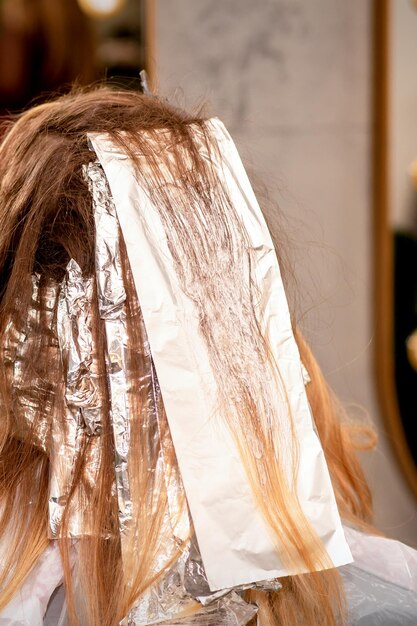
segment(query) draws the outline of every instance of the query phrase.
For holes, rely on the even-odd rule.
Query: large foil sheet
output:
[[[199,330],[198,315],[193,302],[184,292],[177,274],[158,209],[151,200],[152,193],[137,182],[132,162],[107,136],[90,134],[89,138],[105,171],[113,196],[137,290],[179,465],[198,541],[211,591],[290,574],[277,553],[273,537],[256,504],[234,440],[227,426],[217,415],[219,393],[206,346]],[[253,272],[260,292],[258,318],[281,374],[288,397],[298,441],[300,463],[299,467],[298,496],[304,512],[323,541],[332,562],[337,566],[350,561],[351,555],[345,540],[322,448],[315,432],[305,390],[299,352],[292,332],[290,316],[277,260],[271,238],[234,144],[220,121],[212,119],[207,125],[220,149],[216,166],[219,177],[226,185],[237,213],[247,232],[254,267]],[[290,423],[286,398],[276,393],[276,412],[284,429]],[[201,155],[213,158],[196,129],[195,139]],[[164,159],[169,159],[169,139],[160,152],[160,169],[164,168]],[[142,174],[148,166],[146,155],[138,155]],[[167,172],[167,184],[174,188]]]
[[[227,626],[231,624],[244,626],[256,613],[256,607],[247,603],[237,593],[249,587],[234,590],[226,589],[213,594],[210,590],[198,546],[195,539],[186,504],[184,489],[176,460],[158,379],[156,374],[140,308],[137,304],[133,307],[143,342],[141,347],[143,372],[139,380],[135,380],[135,389],[130,389],[128,366],[125,352],[128,339],[126,325],[126,299],[122,276],[120,253],[119,230],[112,199],[104,173],[100,165],[96,163],[89,166],[86,171],[90,186],[96,219],[97,275],[99,303],[101,314],[106,323],[109,312],[113,323],[108,332],[107,363],[111,394],[111,411],[114,428],[128,435],[130,427],[129,420],[128,396],[131,392],[146,396],[146,402],[141,405],[141,432],[147,443],[147,466],[150,471],[162,473],[167,494],[168,507],[164,521],[165,534],[171,539],[162,547],[160,559],[153,565],[155,574],[164,569],[164,565],[180,546],[180,556],[139,599],[121,625],[147,626],[152,624],[167,623]],[[116,451],[115,469],[124,472],[123,480],[119,480],[118,488],[120,525],[123,545],[123,533],[129,520],[123,507],[130,497],[129,484],[129,437],[123,438],[123,467],[119,469],[120,453]],[[259,588],[266,590],[277,590],[281,585],[275,580],[262,582]],[[114,373],[115,354],[117,357],[117,387],[111,384]],[[82,345],[78,347],[78,352],[88,353],[84,348],[88,334],[84,331]]]
[[[83,451],[83,441],[86,436],[98,436],[102,430],[101,417],[102,400],[100,396],[97,358],[93,335],[92,309],[94,294],[93,278],[84,278],[81,269],[72,258],[67,266],[65,277],[60,288],[57,315],[57,334],[63,371],[63,390],[64,398],[62,419],[56,418],[52,424],[52,438],[50,454],[51,461],[49,507],[49,522],[51,539],[60,536],[62,518],[68,503],[68,498],[72,485],[75,466],[80,454],[86,454],[83,480],[71,498],[68,528],[68,536],[77,537],[90,534],[91,530],[88,526],[84,512],[87,500],[84,492],[85,486],[94,486],[100,459],[100,441],[91,441],[87,449]]]
[[[141,397],[140,408],[141,413],[139,425],[144,444],[142,448],[144,456],[143,465],[147,471],[162,476],[167,490],[169,509],[166,513],[164,524],[168,527],[172,537],[171,543],[162,549],[159,561],[154,564],[156,574],[170,561],[170,555],[177,552],[177,545],[187,539],[191,533],[183,486],[177,465],[172,463],[172,454],[167,453],[172,446],[158,382],[156,376],[139,306],[137,302],[133,304],[134,323],[139,326],[143,343],[140,347],[142,368],[140,377],[133,380],[129,368],[126,294],[121,260],[118,219],[105,175],[100,164],[92,163],[85,169],[92,196],[96,228],[96,274],[99,311],[106,333],[106,364],[110,398],[110,412],[115,450],[115,478],[119,515],[119,525],[122,542],[122,555],[127,548],[124,539],[128,532],[133,510],[129,472],[131,416],[130,395]],[[155,477],[155,485],[160,482]]]

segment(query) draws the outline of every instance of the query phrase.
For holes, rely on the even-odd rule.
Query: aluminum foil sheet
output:
[[[129,157],[105,135],[90,134],[89,138],[104,169],[115,204],[144,320],[189,508],[211,591],[216,591],[290,574],[277,553],[275,541],[256,503],[234,439],[223,416],[219,414],[221,385],[214,372],[207,344],[200,330],[201,310],[195,305],[204,298],[204,285],[197,284],[200,290],[194,299],[186,294],[189,284],[185,286],[171,252],[176,242],[170,239],[163,213],[164,205],[155,201],[154,178],[146,154],[139,155],[139,175]],[[296,432],[299,457],[297,492],[303,510],[325,545],[330,558],[336,566],[349,562],[351,557],[343,532],[322,448],[314,428],[305,390],[300,357],[292,331],[287,302],[273,245],[263,217],[233,142],[221,122],[210,119],[206,127],[217,147],[210,153],[197,127],[194,139],[200,155],[210,161],[229,193],[233,210],[246,231],[254,279],[259,290],[259,322],[277,363],[287,396],[279,390],[273,394],[278,422],[270,412],[267,417],[271,426],[290,436],[289,402]],[[182,211],[180,218],[187,224],[188,215],[180,185],[173,184],[173,172],[165,165],[175,157],[170,154],[172,138],[165,132],[149,135],[153,156],[160,154],[158,175],[167,179],[161,184],[174,210]],[[218,280],[229,280],[231,296],[223,309],[238,326],[241,319],[234,319],[236,284],[223,274]],[[215,222],[205,215],[211,233],[203,236],[216,242]],[[282,457],[286,452],[285,444],[277,453]],[[245,281],[248,275],[243,272],[238,280]],[[216,252],[221,256],[221,245]],[[239,288],[245,292],[243,283]]]
[[[41,333],[49,353],[51,368],[59,357],[58,343],[54,326],[54,315],[59,289],[58,283],[49,281],[40,288],[40,275],[33,275],[31,304],[26,319],[22,320],[17,314],[12,314],[6,328],[6,337],[4,351],[4,363],[6,375],[11,389],[11,411],[16,437],[24,439],[28,432],[42,450],[47,451],[51,435],[51,427],[56,391],[45,381],[45,377],[37,370],[36,365],[28,356],[38,341]],[[26,381],[29,368],[31,376],[31,386],[27,385]]]
[[[74,469],[80,454],[86,455],[85,464],[84,479],[71,499],[69,516],[68,533],[70,537],[79,537],[90,533],[84,513],[87,500],[84,491],[86,486],[94,487],[100,458],[100,441],[92,441],[85,451],[83,444],[85,436],[98,436],[101,431],[101,411],[102,401],[99,391],[98,369],[96,353],[93,337],[92,305],[94,295],[93,278],[83,278],[81,269],[72,258],[66,267],[66,275],[60,287],[57,314],[57,334],[63,372],[63,392],[64,396],[63,419],[55,419],[52,424],[52,439],[50,453],[51,464],[50,481],[49,514],[50,538],[59,537],[63,513],[68,505],[68,498],[72,485]]]
[[[100,431],[98,399],[94,383],[96,369],[92,353],[90,307],[92,294],[91,290],[92,282],[84,280],[75,261],[70,261],[65,278],[62,284],[50,279],[44,279],[38,274],[32,276],[32,291],[31,304],[24,320],[17,314],[12,315],[6,328],[5,357],[5,370],[12,391],[11,412],[16,438],[23,439],[28,436],[48,454],[51,462],[49,493],[49,537],[54,538],[59,535],[62,516],[65,509],[72,482],[73,470],[80,451],[80,443],[86,432],[92,434]],[[81,488],[74,494],[68,532],[71,537],[90,533],[82,518],[82,503],[85,499]],[[43,354],[41,362],[58,371],[63,368],[63,377],[58,385],[52,385],[44,372],[39,370],[34,350],[39,343],[42,351],[47,351],[47,357]],[[99,454],[98,446],[94,445],[89,447],[84,483],[94,484]]]
[[[73,412],[75,422],[82,422],[88,435],[99,435],[101,431],[101,417],[102,401],[100,397],[97,368],[93,356],[92,314],[93,290],[93,278],[84,279],[80,268],[75,260],[71,259],[67,267],[67,274],[61,289],[58,310],[57,328],[64,372],[66,406]]]
[[[196,539],[194,534],[189,541],[184,545],[181,556],[177,561],[140,599],[130,612],[128,618],[121,622],[121,626],[145,626],[165,623],[204,626],[208,625],[225,626],[229,624],[237,624],[242,626],[250,621],[256,613],[257,608],[243,600],[242,593],[248,589],[255,589],[261,591],[278,591],[282,588],[280,582],[274,579],[223,590],[211,592]],[[187,617],[180,616],[189,613]]]
[[[128,471],[128,462],[130,435],[129,408],[127,400],[126,357],[126,347],[127,339],[125,303],[126,299],[120,256],[119,227],[113,201],[107,190],[107,184],[100,165],[91,162],[85,169],[93,201],[96,232],[96,269],[99,309],[100,316],[104,321],[107,342],[108,376],[111,406],[111,415],[115,452],[115,476],[119,515],[119,526],[122,537],[122,553],[124,544],[123,539],[132,515],[132,507]]]
[[[210,606],[201,608],[193,613],[183,617],[171,617],[162,621],[154,622],[147,622],[147,624],[164,624],[167,626],[244,626],[257,614],[257,607],[251,604],[246,603],[237,593],[233,592],[227,596],[218,600],[213,602]],[[145,622],[138,622],[134,616],[127,621],[128,626],[136,626]]]
[[[176,563],[164,574],[163,578],[149,588],[143,595],[129,613],[128,617],[121,622],[121,626],[145,626],[155,624],[174,619],[177,615],[190,610],[195,610],[196,604],[190,595],[185,591],[184,584],[184,576],[185,564],[188,558],[188,547],[186,546],[182,554]]]
[[[142,441],[143,465],[147,471],[153,473],[155,484],[161,484],[157,476],[161,475],[167,491],[168,507],[164,520],[164,534],[172,535],[170,544],[164,546],[154,564],[155,573],[159,573],[178,551],[178,546],[191,534],[184,490],[175,457],[167,423],[158,381],[156,377],[139,305],[135,301],[130,309],[143,341],[140,347],[141,376],[132,383],[129,368],[126,294],[120,252],[120,231],[117,216],[106,178],[100,164],[92,163],[85,169],[93,201],[96,229],[96,274],[100,317],[104,322],[106,337],[106,363],[111,405],[110,413],[115,449],[115,477],[119,514],[119,525],[122,541],[122,553],[133,548],[131,542],[127,545],[126,540],[133,511],[129,471],[131,415],[130,399],[134,394],[140,401],[140,425]],[[140,505],[152,508],[156,499],[150,494],[149,501]]]

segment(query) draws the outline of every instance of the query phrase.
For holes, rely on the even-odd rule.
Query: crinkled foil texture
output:
[[[96,356],[92,338],[91,306],[93,294],[93,279],[85,280],[76,262],[71,259],[64,281],[60,284],[52,279],[44,280],[37,274],[32,277],[31,305],[25,320],[20,319],[20,314],[12,315],[6,328],[5,359],[5,370],[11,392],[11,412],[13,428],[18,439],[35,441],[40,448],[48,454],[51,462],[49,489],[49,535],[51,539],[59,537],[63,511],[70,505],[70,510],[67,534],[73,538],[90,532],[83,514],[86,504],[86,489],[93,488],[100,459],[99,442],[94,442],[82,453],[87,455],[83,480],[68,505],[68,498],[72,486],[74,469],[82,449],[82,442],[86,435],[98,435],[101,428],[101,400],[99,391]],[[51,383],[47,374],[39,369],[36,350],[42,350],[42,357],[39,361],[55,372],[62,373],[57,386]]]
[[[177,464],[158,382],[139,306],[135,312],[135,323],[140,324],[140,335],[143,339],[142,372],[132,391],[128,367],[127,303],[120,251],[120,230],[109,186],[100,163],[91,163],[84,169],[93,202],[96,230],[96,278],[86,278],[73,258],[68,264],[65,277],[61,284],[52,281],[40,290],[40,276],[34,276],[32,282],[32,305],[26,320],[9,322],[6,350],[6,367],[13,391],[12,405],[16,431],[20,435],[29,429],[40,447],[50,455],[51,463],[49,509],[50,539],[61,536],[62,514],[70,506],[66,535],[73,538],[91,534],[85,509],[88,505],[87,489],[93,489],[100,464],[103,419],[109,419],[114,441],[114,495],[117,499],[123,559],[130,544],[125,543],[133,513],[129,466],[131,420],[129,394],[136,393],[147,399],[141,406],[141,433],[146,442],[149,470],[160,475],[153,484],[164,484],[167,492],[167,509],[164,522],[171,535],[171,545],[166,546],[167,555],[179,552],[180,556],[139,599],[121,624],[125,626],[142,626],[162,623],[203,626],[244,626],[256,615],[257,607],[243,600],[243,592],[250,587],[265,591],[278,590],[281,584],[276,580],[211,593],[187,508],[184,489]],[[40,333],[46,333],[52,366],[59,367],[62,373],[61,386],[56,389],[44,389],[41,375],[35,381],[35,385],[27,389],[22,374],[31,357],[30,347]],[[105,332],[107,382],[100,381],[93,311],[98,308]],[[81,454],[85,455],[83,481],[68,503],[75,466]],[[102,390],[108,387],[110,410],[106,416]],[[155,570],[163,568],[167,558],[155,563]]]
[[[68,495],[71,488],[75,466],[80,454],[87,454],[83,480],[77,491],[71,499],[68,534],[75,538],[91,532],[88,526],[88,516],[83,516],[87,498],[86,489],[93,489],[100,461],[100,445],[98,440],[91,441],[87,447],[83,443],[86,436],[98,436],[101,431],[101,412],[102,402],[98,372],[97,355],[93,337],[92,303],[94,295],[93,278],[84,279],[80,267],[71,259],[67,267],[66,275],[59,292],[57,314],[57,333],[63,372],[64,394],[64,421],[54,420],[52,426],[51,468],[49,508],[50,532],[52,537],[59,537],[62,516],[67,505]]]
[[[57,283],[49,281],[41,286],[40,275],[32,275],[31,291],[31,304],[26,319],[22,319],[17,309],[13,311],[5,329],[4,366],[10,392],[10,405],[14,431],[16,437],[23,440],[30,434],[42,450],[46,451],[50,445],[51,427],[57,392],[50,386],[34,362],[37,344],[42,335],[43,348],[48,354],[48,359],[51,367],[57,366],[60,357],[55,325],[55,311],[59,288]],[[26,384],[28,371],[30,373],[31,385]]]
[[[118,223],[113,203],[106,186],[106,182],[98,165],[91,165],[86,169],[90,190],[93,200],[96,231],[96,271],[99,313],[104,323],[107,345],[106,359],[111,407],[110,416],[113,434],[115,458],[115,481],[119,514],[119,526],[122,537],[122,552],[124,546],[123,539],[132,516],[132,506],[128,473],[130,438],[127,366],[126,294],[124,285],[121,261]]]

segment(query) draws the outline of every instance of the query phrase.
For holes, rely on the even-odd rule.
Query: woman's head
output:
[[[7,361],[0,383],[2,453],[0,467],[0,495],[5,507],[0,532],[12,534],[7,562],[15,571],[14,579],[4,588],[3,605],[20,583],[48,541],[48,476],[54,461],[51,457],[54,428],[65,428],[65,410],[62,389],[62,368],[56,331],[59,288],[71,258],[78,264],[85,279],[94,276],[94,254],[95,236],[92,205],[83,167],[95,159],[87,138],[87,133],[107,133],[116,145],[132,157],[138,181],[144,175],[134,154],[147,154],[151,182],[163,210],[169,213],[175,241],[193,253],[198,238],[181,225],[166,193],[159,188],[162,179],[158,163],[167,141],[174,148],[166,165],[189,207],[199,204],[208,217],[230,202],[210,163],[200,155],[194,141],[192,127],[206,134],[205,119],[175,109],[159,99],[134,93],[98,89],[83,93],[76,93],[30,110],[8,126],[0,150],[0,346]],[[152,566],[164,545],[162,518],[167,504],[167,494],[149,471],[156,468],[157,456],[147,460],[140,433],[143,420],[142,401],[135,381],[140,380],[144,363],[136,297],[130,275],[127,258],[122,245],[129,336],[128,357],[131,383],[133,484],[135,510],[131,544],[136,546],[127,571],[122,567],[120,539],[117,533],[117,506],[113,491],[113,443],[110,429],[108,392],[106,383],[103,327],[95,304],[91,313],[95,352],[105,417],[99,445],[83,433],[66,495],[67,502],[82,501],[82,523],[91,530],[79,542],[79,557],[84,569],[85,596],[90,622],[112,625],[121,619],[135,598],[151,584],[156,575]],[[331,565],[286,482],[285,474],[260,425],[262,407],[251,405],[250,387],[246,383],[236,436],[256,498],[289,559],[300,561],[310,570]],[[297,333],[298,347],[312,379],[308,391],[341,511],[351,523],[366,524],[371,512],[369,493],[355,454],[352,433],[347,423],[341,423],[339,410],[324,382],[319,369],[302,337]],[[266,623],[291,624],[296,617],[324,624],[335,624],[338,600],[338,584],[333,572],[288,578],[284,590],[259,602]],[[72,582],[68,541],[64,532],[70,522],[64,513],[60,538],[72,619],[76,624],[76,611],[71,599]],[[92,446],[100,445],[99,463],[94,485],[84,475]],[[21,396],[12,389],[16,358],[22,338],[26,336],[26,346],[18,372]],[[227,389],[242,391],[241,381],[232,368],[227,371]],[[259,461],[249,442],[256,438],[264,453]],[[27,518],[19,517],[19,503],[27,503]],[[262,489],[262,483],[271,485],[266,501]],[[27,330],[28,315],[32,316],[29,342]],[[266,358],[260,337],[258,352]],[[199,223],[191,216],[187,225]],[[38,284],[34,293],[34,275]]]
[[[186,132],[187,124],[197,120],[169,107],[159,100],[131,92],[116,92],[105,88],[89,92],[75,94],[34,108],[9,123],[0,150],[0,195],[3,208],[0,217],[0,264],[6,273],[2,281],[2,289],[7,287],[7,272],[13,270],[16,286],[25,277],[38,270],[62,278],[67,261],[73,256],[86,272],[93,270],[93,232],[91,202],[82,169],[93,157],[86,138],[89,132],[107,133],[120,140],[124,133],[140,134],[145,129],[169,128],[178,133]]]

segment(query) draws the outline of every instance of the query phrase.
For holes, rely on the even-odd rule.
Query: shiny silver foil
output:
[[[258,585],[248,586],[211,593],[208,584],[195,536],[184,549],[182,555],[157,583],[147,590],[136,605],[130,612],[128,618],[121,622],[121,626],[149,626],[155,624],[210,626],[244,626],[256,615],[257,607],[245,601],[241,596],[241,592],[251,587],[258,588]],[[281,586],[277,581],[270,581],[263,590],[278,590]]]
[[[31,304],[24,320],[17,306],[6,326],[4,364],[11,391],[11,416],[15,436],[19,439],[34,441],[50,457],[49,510],[49,537],[54,538],[59,537],[62,516],[67,506],[68,496],[73,481],[73,470],[80,451],[80,443],[86,432],[97,432],[98,426],[97,412],[98,399],[94,389],[94,364],[92,359],[90,307],[91,301],[91,281],[84,280],[76,263],[71,261],[62,285],[50,278],[46,279],[37,274],[32,276]],[[82,517],[82,503],[85,499],[81,486],[73,496],[67,534],[76,537],[90,532]],[[39,370],[36,356],[39,349],[47,352],[47,359],[42,358],[41,362],[48,362],[48,367],[62,372],[62,378],[58,385],[52,385],[43,371]],[[84,482],[93,484],[98,457],[98,447],[93,445],[89,449]]]
[[[51,433],[51,426],[56,390],[51,388],[37,370],[31,354],[32,349],[41,334],[46,342],[50,355],[52,368],[59,355],[56,333],[54,331],[54,312],[59,290],[59,284],[50,280],[40,291],[40,275],[32,275],[32,289],[31,304],[26,319],[22,320],[17,313],[11,315],[5,330],[4,363],[5,371],[11,390],[11,411],[15,433],[18,438],[25,439],[25,435],[29,433],[43,451],[47,451]],[[31,385],[26,384],[28,368],[30,368]]]
[[[99,391],[97,366],[93,358],[92,312],[93,292],[93,279],[84,279],[81,270],[75,260],[71,259],[67,267],[67,274],[61,289],[58,310],[57,328],[64,370],[66,406],[73,412],[75,421],[83,423],[88,435],[98,435],[101,431],[101,410],[102,404]]]
[[[208,177],[199,174],[187,149],[168,131],[144,133],[134,159],[106,133],[88,135],[109,182],[148,337],[198,543],[212,591],[295,573],[286,566],[255,498],[236,438],[245,438],[253,457],[258,458],[264,474],[268,474],[261,441],[272,441],[277,464],[284,469],[299,466],[297,490],[301,508],[321,539],[334,565],[348,562],[351,557],[343,533],[321,445],[314,431],[300,361],[278,263],[270,235],[233,142],[220,120],[209,120],[203,129],[197,124],[192,138],[200,159],[209,163]],[[258,437],[249,415],[244,429],[238,405],[249,387],[262,416],[259,423],[267,438]],[[265,359],[264,339],[271,352]],[[310,482],[303,479],[304,475],[314,477]],[[287,480],[296,480],[290,471]],[[299,573],[307,569],[300,563]]]
[[[107,366],[111,408],[110,412],[113,432],[115,452],[115,476],[119,515],[119,526],[122,537],[122,553],[123,551],[123,537],[126,533],[132,514],[128,469],[129,443],[130,439],[129,408],[127,400],[126,357],[127,341],[126,316],[125,303],[126,299],[120,255],[119,228],[114,205],[104,174],[100,165],[96,163],[90,163],[85,170],[93,202],[96,231],[96,274],[100,317],[104,322],[107,344]]]
[[[57,315],[57,333],[63,372],[64,399],[63,420],[55,419],[52,424],[52,441],[50,453],[51,463],[49,509],[50,534],[51,538],[59,537],[62,517],[68,504],[68,496],[71,488],[75,465],[82,450],[85,436],[99,435],[101,431],[101,410],[102,402],[99,391],[98,370],[93,334],[92,308],[94,293],[93,278],[84,278],[81,270],[75,260],[71,259],[66,267],[66,275],[60,288]],[[78,537],[90,533],[84,514],[86,498],[84,492],[85,484],[94,485],[100,455],[99,442],[92,442],[88,448],[83,481],[72,498],[69,515],[68,534],[72,537]]]
[[[145,626],[164,623],[203,626],[226,626],[231,625],[244,626],[253,618],[257,611],[257,607],[245,601],[242,596],[243,592],[249,589],[254,589],[265,592],[272,591],[278,591],[282,588],[278,580],[273,579],[215,592],[211,592],[209,586],[196,539],[194,533],[191,538],[185,545],[180,557],[158,582],[150,587],[131,610],[127,618],[121,622],[121,626]]]

